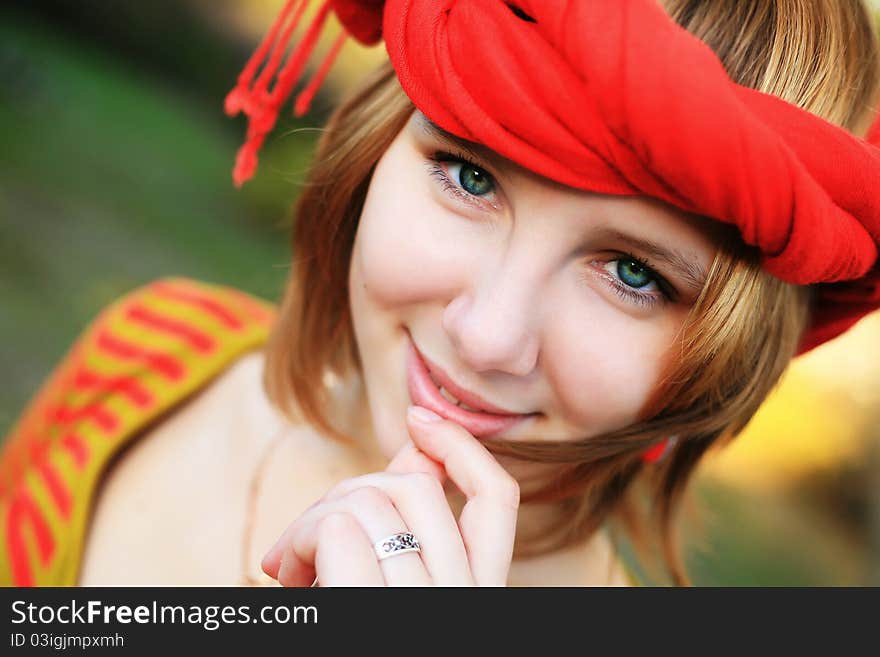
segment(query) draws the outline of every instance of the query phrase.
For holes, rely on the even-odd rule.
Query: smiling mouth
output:
[[[420,352],[407,332],[408,343],[407,364],[407,381],[409,393],[413,403],[428,408],[444,418],[455,422],[466,429],[476,437],[488,437],[538,415],[537,413],[521,414],[505,412],[496,412],[499,408],[487,403],[488,409],[473,404],[481,404],[482,399],[457,387],[455,391],[462,396],[469,395],[467,399],[470,404],[465,403],[449,390],[431,371],[425,358]],[[455,383],[450,383],[448,387],[454,387]],[[443,373],[438,373],[440,378],[444,377]]]
[[[482,412],[480,408],[471,407],[463,403],[457,399],[444,387],[436,380],[429,370],[429,376],[433,382],[438,388],[439,392],[446,400],[455,405],[466,410],[476,412]]]

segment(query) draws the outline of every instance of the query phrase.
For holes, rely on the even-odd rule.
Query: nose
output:
[[[534,286],[528,285],[520,278],[505,275],[505,271],[499,270],[481,285],[467,286],[444,309],[442,324],[464,365],[478,372],[496,370],[523,377],[529,375],[536,367],[539,351],[539,339],[537,330],[539,317],[536,306],[536,295],[530,291]]]

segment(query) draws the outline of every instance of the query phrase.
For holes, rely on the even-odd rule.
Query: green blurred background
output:
[[[382,60],[382,48],[365,50],[349,42],[307,118],[299,122],[286,113],[262,152],[260,174],[240,191],[232,186],[229,172],[245,126],[222,115],[222,99],[283,0],[41,0],[4,3],[0,11],[0,342],[0,371],[0,436],[8,431],[26,402],[95,313],[120,294],[160,276],[181,275],[234,286],[274,301],[279,298],[289,259],[287,232],[290,211],[314,145],[317,130],[334,103],[336,91]],[[741,438],[703,464],[695,489],[702,523],[688,523],[685,532],[689,570],[697,585],[880,585],[880,318],[875,313],[846,335],[797,361]]]

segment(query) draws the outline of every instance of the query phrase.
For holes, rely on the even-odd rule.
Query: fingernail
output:
[[[411,417],[419,422],[428,423],[436,422],[442,420],[440,416],[428,409],[417,405],[413,405],[408,407],[408,412]]]

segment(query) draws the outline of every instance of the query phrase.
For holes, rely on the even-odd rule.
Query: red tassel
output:
[[[254,75],[266,56],[270,47],[274,46],[272,56],[285,49],[289,40],[289,33],[285,30],[286,39],[282,39],[282,47],[275,43],[276,38],[281,27],[286,20],[297,3],[301,3],[294,21],[294,26],[306,5],[306,0],[288,0],[263,40],[248,61],[238,77],[236,86],[227,96],[225,102],[225,112],[232,117],[243,111],[250,117],[254,109],[250,104],[252,96],[249,88]]]
[[[227,95],[225,102],[226,113],[232,116],[242,111],[248,118],[247,138],[237,153],[233,176],[236,186],[240,186],[253,175],[258,163],[257,154],[267,135],[275,125],[280,108],[289,97],[300,78],[306,63],[316,44],[334,0],[325,0],[300,43],[290,52],[283,67],[278,74],[272,89],[268,90],[269,84],[276,72],[293,33],[305,10],[308,0],[289,0],[270,29],[268,34],[248,61],[238,79],[236,87]],[[312,81],[297,99],[295,115],[299,116],[305,112],[344,42],[346,34],[344,33],[336,42]],[[251,82],[260,64],[268,57],[262,72],[251,88]]]
[[[301,118],[308,110],[314,97],[319,89],[347,38],[348,34],[343,31],[325,57],[321,65],[307,86],[297,97],[294,108],[294,115]]]
[[[253,86],[253,95],[257,97],[262,97],[268,87],[269,83],[279,67],[282,58],[290,42],[292,36],[295,30],[298,26],[308,4],[308,0],[295,0],[293,1],[301,1],[289,23],[282,33],[278,42],[274,46],[267,62]],[[291,53],[288,58],[292,57],[294,53]],[[289,8],[285,6],[285,11]]]

